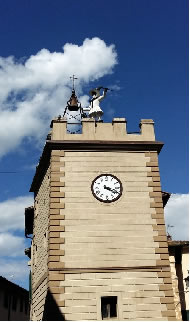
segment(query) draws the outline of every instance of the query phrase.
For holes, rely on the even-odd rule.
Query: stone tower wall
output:
[[[93,319],[97,320],[101,319],[100,310],[100,300],[101,296],[109,295],[118,296],[118,309],[119,319],[129,320],[133,319],[144,320],[175,320],[174,304],[163,210],[157,152],[126,152],[112,151],[108,152],[76,151],[52,151],[53,162],[56,175],[52,172],[52,180],[58,180],[53,183],[58,191],[50,194],[55,197],[51,200],[51,218],[53,218],[50,235],[50,248],[57,248],[51,251],[49,266],[52,270],[50,286],[61,312],[66,320]],[[123,193],[121,198],[113,204],[107,204],[97,201],[91,193],[91,183],[94,178],[101,173],[110,173],[117,176],[123,184]]]
[[[46,300],[47,288],[48,276],[47,272],[48,250],[48,233],[49,211],[49,205],[50,183],[50,169],[48,169],[44,177],[38,192],[37,193],[35,198],[34,221],[33,235],[32,250],[32,295],[31,316],[33,320],[41,320],[43,315],[45,300]]]
[[[152,120],[141,120],[141,131],[139,135],[126,133],[126,123],[124,119],[114,119],[112,124],[96,123],[92,120],[86,119],[83,123],[82,134],[66,134],[66,122],[62,120],[53,121],[52,137],[49,143],[51,147],[50,160],[49,218],[48,251],[48,276],[42,274],[40,278],[47,278],[47,285],[48,291],[57,307],[61,318],[68,320],[101,320],[100,302],[101,296],[118,296],[118,320],[175,320],[175,311],[164,218],[158,162],[157,150]],[[104,173],[109,173],[118,177],[123,185],[123,194],[115,203],[107,204],[97,201],[93,196],[91,190],[91,184],[94,177]],[[38,303],[44,303],[43,295],[38,296]],[[43,159],[47,158],[48,149],[44,154]],[[38,315],[37,319],[42,318],[42,313]],[[99,148],[99,144],[103,144],[103,148]],[[128,147],[123,148],[126,143]]]

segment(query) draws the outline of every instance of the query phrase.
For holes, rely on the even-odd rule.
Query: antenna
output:
[[[172,240],[172,236],[170,234],[169,230],[170,228],[174,228],[174,226],[169,224],[167,226],[167,238],[168,240]]]
[[[74,75],[71,77],[70,78],[72,81],[72,90],[76,90],[74,88],[74,81],[79,78],[74,77],[76,76]]]

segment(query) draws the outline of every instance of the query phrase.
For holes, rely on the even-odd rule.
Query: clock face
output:
[[[115,201],[120,198],[120,197],[122,193],[122,186],[121,182],[116,176],[109,174],[104,174],[100,175],[93,180],[91,187],[92,192],[95,198],[102,202],[110,203]]]

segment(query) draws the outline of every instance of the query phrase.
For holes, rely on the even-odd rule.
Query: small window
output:
[[[102,320],[108,319],[117,318],[117,296],[109,296],[107,297],[101,297],[101,310]]]
[[[12,306],[12,310],[16,311],[17,304],[17,300],[16,296],[13,296]]]

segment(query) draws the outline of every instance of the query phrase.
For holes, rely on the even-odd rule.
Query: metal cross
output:
[[[69,78],[72,79],[72,83],[73,87],[72,89],[74,90],[74,80],[79,79],[74,76],[76,75],[74,75],[71,77]]]

